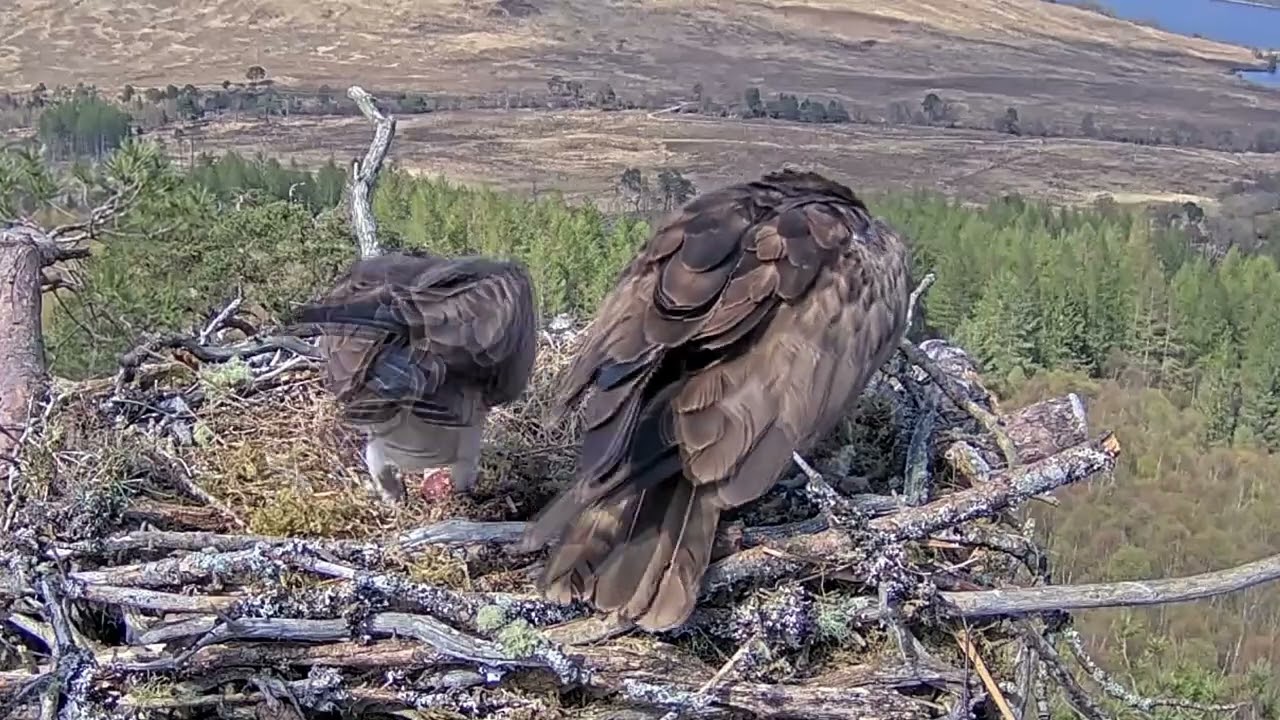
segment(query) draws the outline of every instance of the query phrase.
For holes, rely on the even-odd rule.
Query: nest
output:
[[[256,337],[229,343],[173,336],[157,339],[125,357],[118,376],[75,384],[55,383],[44,406],[35,410],[10,477],[2,543],[8,570],[0,595],[9,608],[0,659],[0,702],[20,716],[60,710],[62,718],[338,717],[668,718],[685,717],[919,718],[978,715],[1024,717],[1046,701],[1045,679],[1061,684],[1072,703],[1098,709],[1062,665],[1051,639],[1069,629],[1070,597],[1052,594],[1045,557],[1014,510],[1037,494],[1111,470],[1119,449],[1112,435],[1089,438],[1079,397],[1067,396],[1009,413],[998,408],[963,351],[941,340],[911,346],[880,373],[839,427],[764,498],[725,517],[697,610],[683,628],[649,635],[585,606],[545,603],[532,587],[543,556],[515,552],[522,525],[569,482],[578,427],[547,422],[555,381],[574,351],[578,332],[561,327],[543,334],[538,366],[525,399],[490,416],[482,474],[475,494],[431,502],[413,494],[403,507],[384,506],[369,487],[356,433],[340,421],[310,346],[298,338]]]

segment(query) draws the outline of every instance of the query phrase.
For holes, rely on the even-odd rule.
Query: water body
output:
[[[1102,4],[1110,8],[1117,17],[1137,21],[1153,21],[1163,29],[1187,35],[1197,34],[1206,38],[1262,49],[1280,50],[1280,7],[1275,8],[1226,2],[1219,0],[1103,0]],[[1244,72],[1241,77],[1263,85],[1280,88],[1280,74],[1261,72]]]
[[[1259,71],[1242,71],[1237,73],[1241,77],[1251,82],[1274,88],[1280,89],[1280,72],[1274,73]]]
[[[1207,38],[1258,48],[1280,48],[1280,9],[1211,0],[1103,0],[1102,4],[1113,10],[1116,16],[1135,21],[1153,20],[1163,29],[1188,35],[1197,34]]]

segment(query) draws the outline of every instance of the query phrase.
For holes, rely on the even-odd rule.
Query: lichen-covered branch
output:
[[[1280,555],[1274,555],[1235,567],[1190,576],[1139,581],[1120,581],[1073,585],[999,589],[974,592],[945,594],[955,614],[966,617],[989,615],[1017,615],[1043,612],[1180,603],[1237,592],[1262,584],[1280,580]]]
[[[1098,439],[1082,444],[1044,460],[995,474],[984,484],[949,494],[919,507],[905,508],[895,513],[870,520],[866,525],[871,535],[861,538],[836,530],[784,539],[767,547],[748,549],[715,563],[708,569],[703,592],[709,594],[747,583],[772,583],[797,574],[814,562],[840,563],[859,556],[866,543],[886,544],[927,538],[933,533],[983,517],[993,517],[1005,509],[1029,498],[1112,470],[1120,451],[1119,442],[1108,432]]]
[[[395,118],[379,109],[373,97],[359,86],[351,86],[347,95],[355,102],[362,112],[375,125],[375,134],[363,158],[353,161],[348,187],[352,223],[359,243],[360,256],[366,258],[381,254],[381,248],[377,239],[376,221],[371,210],[371,199],[378,175],[388,151],[394,135],[396,124]]]
[[[1005,432],[999,419],[993,414],[957,389],[952,380],[923,352],[911,342],[904,340],[898,347],[911,363],[925,371],[931,379],[949,399],[970,414],[995,440],[1004,455],[1007,467],[1014,467],[1020,463],[1015,445]]]
[[[1127,688],[1100,667],[1089,655],[1079,634],[1073,628],[1067,628],[1058,633],[1068,646],[1075,660],[1103,690],[1108,695],[1135,709],[1148,713],[1162,707],[1216,713],[1228,713],[1239,709],[1248,703],[1209,704],[1169,697],[1144,697]]]

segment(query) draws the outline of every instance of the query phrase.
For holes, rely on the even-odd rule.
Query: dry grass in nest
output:
[[[485,521],[527,519],[557,491],[572,472],[576,416],[568,423],[549,422],[558,377],[571,358],[571,342],[548,337],[540,344],[538,361],[528,389],[519,401],[492,411],[485,433],[486,447],[474,496],[455,495],[432,503],[416,494],[419,473],[404,476],[410,500],[400,509],[385,505],[370,491],[361,452],[362,436],[340,419],[338,405],[315,371],[302,372],[294,382],[246,397],[228,394],[210,398],[197,414],[196,445],[182,453],[198,484],[243,518],[253,533],[304,537],[368,539],[456,516]]]

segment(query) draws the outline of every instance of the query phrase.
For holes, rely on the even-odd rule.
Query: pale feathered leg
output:
[[[474,488],[478,478],[482,441],[483,421],[475,427],[466,429],[458,439],[459,443],[457,460],[451,465],[451,475],[454,492],[470,493]]]
[[[389,462],[379,440],[371,438],[366,444],[364,454],[367,468],[371,476],[373,489],[379,494],[383,501],[392,504],[399,504],[404,502],[407,494],[402,480],[395,466]]]

